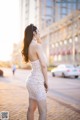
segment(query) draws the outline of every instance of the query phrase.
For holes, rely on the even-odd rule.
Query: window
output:
[[[67,15],[67,9],[63,8],[62,9],[62,14]]]
[[[80,10],[80,0],[78,0],[77,5],[77,9]]]
[[[75,10],[76,10],[76,3],[73,3],[72,5],[72,9]]]
[[[51,16],[52,14],[52,9],[51,8],[47,8],[47,10],[46,14]]]
[[[57,14],[60,15],[61,11],[61,4],[58,3],[56,7]]]
[[[46,0],[46,6],[52,6],[53,4],[53,0]]]
[[[44,15],[45,14],[45,10],[44,6],[41,6],[41,15]]]
[[[72,1],[67,3],[68,5],[68,13],[71,13],[71,11],[76,10],[77,5],[77,1],[75,0]]]
[[[45,1],[46,0],[41,0],[41,2],[44,6]],[[36,1],[37,3],[37,0]]]
[[[66,2],[62,2],[62,7],[66,8],[66,4],[67,6]]]
[[[71,13],[72,5],[71,3],[68,3],[68,14]]]
[[[61,8],[62,6],[61,11],[61,16],[64,17],[67,15],[67,9],[66,4],[67,3],[63,4],[62,4]]]

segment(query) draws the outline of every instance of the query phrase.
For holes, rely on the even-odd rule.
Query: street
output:
[[[47,94],[47,106],[48,110],[47,115],[47,120],[80,120],[80,94],[79,96],[80,88],[80,78],[76,79],[65,78],[53,77],[52,76],[50,72],[48,72],[49,86],[49,90]],[[13,75],[11,69],[1,68],[4,72],[4,77],[0,77],[0,112],[3,111],[9,111],[10,116],[10,120],[26,120],[26,112],[28,108],[28,94],[26,88],[26,84],[27,78],[30,73],[30,71],[29,70],[25,70],[17,69],[15,75]],[[38,112],[36,109],[35,116],[35,120],[39,119],[38,118]]]
[[[56,99],[68,104],[77,108],[80,109],[80,78],[77,79],[69,78],[53,77],[51,75],[49,83],[50,90],[49,88],[49,96],[50,94],[53,98],[57,98]]]
[[[74,107],[75,107],[75,108],[80,110],[80,78],[75,79],[73,78],[68,78],[56,77],[52,77],[51,73],[49,71],[48,73],[48,77],[49,87],[48,96],[52,98],[54,98],[60,101],[70,105]],[[9,79],[8,81],[5,80],[4,82],[8,82],[12,84],[14,84],[20,86],[26,87],[26,83],[28,75],[30,74],[30,70],[19,70],[18,68],[14,76],[13,75],[11,69],[9,69],[3,68],[4,72],[4,75],[10,78]]]

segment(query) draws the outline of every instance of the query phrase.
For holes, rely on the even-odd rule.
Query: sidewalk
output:
[[[27,120],[26,115],[28,107],[28,96],[27,89],[24,87],[16,86],[12,84],[8,83],[7,84],[3,82],[0,82],[0,112],[3,111],[9,111],[9,114],[10,120]],[[47,120],[80,120],[80,116],[79,112],[76,111],[55,100],[50,98],[51,97],[47,97]],[[38,120],[38,111],[36,110],[35,115],[35,119],[33,120]]]

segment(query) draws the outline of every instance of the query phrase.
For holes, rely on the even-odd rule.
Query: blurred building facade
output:
[[[70,14],[70,13],[75,11],[76,10],[80,10],[80,0],[35,0],[35,22],[36,26],[37,26],[41,29],[43,29],[43,27],[46,27],[52,24],[52,23],[60,21],[61,19]]]
[[[35,24],[40,30],[41,37],[44,42],[43,47],[47,56],[49,65],[56,65],[62,63],[67,63],[80,64],[79,62],[80,60],[80,48],[79,50],[80,43],[79,41],[80,37],[80,32],[79,34],[80,28],[80,0],[43,0],[20,0],[21,21],[21,33],[24,33],[24,30],[27,25],[31,23]],[[20,62],[21,65],[24,62]]]
[[[21,42],[17,44],[15,43],[14,42],[13,47],[12,58],[11,62],[13,62],[11,64],[13,65],[17,65],[20,69],[23,65],[21,64],[23,64],[21,52],[21,45],[22,43]]]
[[[44,47],[49,61],[49,65],[56,65],[62,63],[67,63],[80,64],[80,11],[76,11],[67,16],[63,19],[58,22],[52,24],[43,30],[46,31],[41,33],[41,37],[44,42],[45,47]]]
[[[21,33],[22,37],[21,37],[23,40],[24,32],[25,27],[31,23],[34,23],[34,19],[35,13],[34,15],[35,11],[35,0],[19,0],[20,6],[20,11],[21,15],[20,13],[21,25]]]
[[[32,23],[36,25],[39,29],[43,29],[43,27],[46,27],[52,24],[53,23],[60,21],[61,19],[70,14],[70,13],[75,11],[76,10],[80,10],[80,0],[20,0],[20,4],[21,18],[23,31],[25,27],[30,23]]]

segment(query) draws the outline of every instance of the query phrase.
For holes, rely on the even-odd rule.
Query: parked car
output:
[[[76,66],[77,69],[79,73],[79,77],[80,75],[80,66]]]
[[[3,72],[0,68],[0,76],[3,76]]]
[[[80,66],[76,66],[76,69],[77,67],[80,71]]]
[[[65,65],[67,64],[62,64],[58,65],[55,69],[52,69],[51,74],[52,72],[52,76],[56,76],[69,77],[73,77],[78,78],[80,74],[80,71],[73,65],[69,64]]]

